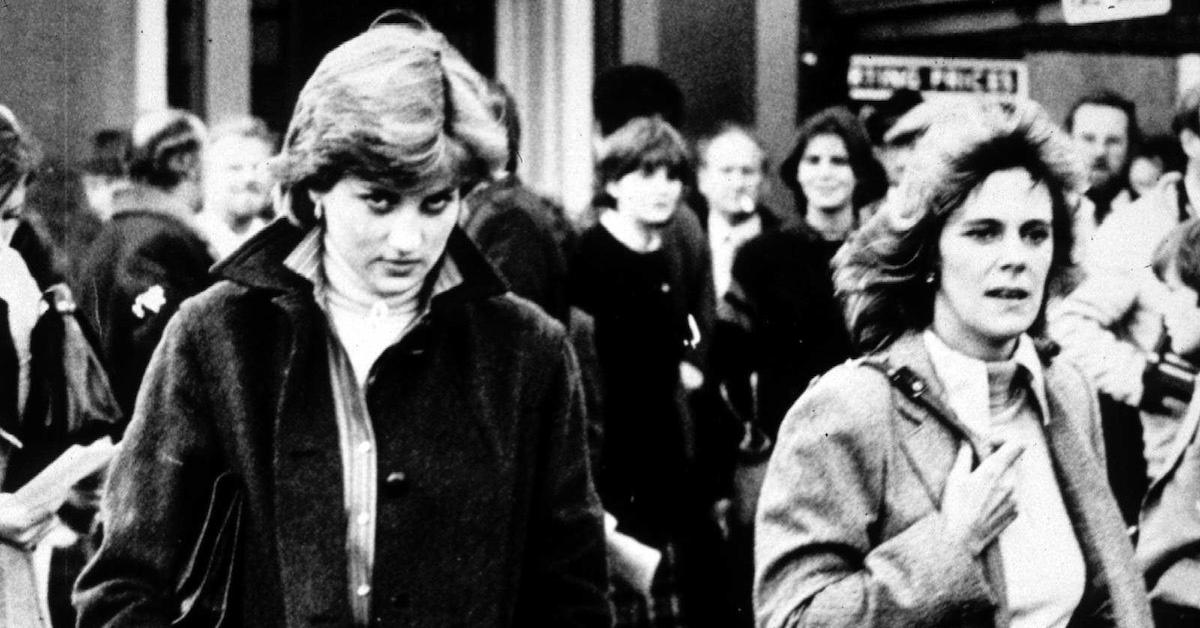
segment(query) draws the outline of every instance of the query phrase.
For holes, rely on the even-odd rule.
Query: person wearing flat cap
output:
[[[609,626],[603,519],[588,468],[582,398],[576,361],[562,326],[529,302],[513,295],[457,225],[462,194],[508,159],[505,132],[483,102],[484,80],[441,35],[414,14],[386,13],[370,29],[327,54],[300,93],[281,153],[273,159],[280,219],[215,267],[216,285],[180,306],[153,358],[104,498],[109,515],[102,547],[75,585],[80,626],[244,625],[249,626]]]

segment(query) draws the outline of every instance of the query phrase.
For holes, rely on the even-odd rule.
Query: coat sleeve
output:
[[[1127,405],[1138,406],[1142,395],[1142,377],[1146,364],[1143,350],[1128,339],[1119,337],[1116,330],[1141,306],[1142,285],[1154,277],[1139,277],[1140,273],[1120,273],[1108,270],[1099,270],[1083,281],[1072,293],[1050,308],[1048,318],[1050,335],[1063,347],[1063,357],[1078,365],[1098,390]]]
[[[532,524],[527,536],[526,571],[517,605],[517,617],[514,624],[523,626],[604,627],[612,625],[607,600],[607,569],[602,509],[591,479],[588,461],[585,411],[579,372],[574,353],[564,338],[559,344],[557,364],[539,411],[542,430],[540,462],[535,478]]]
[[[197,384],[205,379],[192,346],[185,309],[168,324],[161,346],[155,351],[130,425],[121,444],[121,450],[111,467],[101,509],[106,513],[103,543],[77,582],[73,601],[79,612],[79,626],[168,626],[177,613],[172,586],[191,547],[207,503],[211,460],[205,410]]]
[[[891,430],[883,428],[891,410],[890,387],[875,373],[849,364],[830,372],[812,385],[787,415],[765,477],[757,516],[755,604],[759,627],[772,628],[807,626],[881,626],[950,625],[963,616],[993,609],[993,595],[985,580],[983,565],[962,544],[947,542],[942,515],[932,510],[899,534],[885,539],[876,538],[878,524],[888,511],[886,483]]]

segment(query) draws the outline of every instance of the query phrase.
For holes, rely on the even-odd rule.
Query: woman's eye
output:
[[[384,192],[370,192],[362,197],[369,210],[375,213],[386,213],[394,203],[394,199],[391,195]]]
[[[1051,235],[1050,229],[1043,227],[1035,227],[1027,230],[1025,236],[1027,240],[1036,244],[1039,244],[1049,239]]]
[[[849,165],[849,161],[847,157],[834,156],[829,159],[830,163],[835,166],[839,166],[840,167]]]
[[[983,242],[994,240],[998,235],[998,231],[996,229],[988,228],[974,228],[966,231],[964,235],[971,239]]]
[[[425,198],[422,204],[422,210],[428,214],[439,214],[447,208],[453,199],[453,192],[448,191],[435,194]]]

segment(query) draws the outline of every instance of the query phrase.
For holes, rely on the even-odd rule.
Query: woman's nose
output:
[[[417,250],[421,246],[422,238],[420,224],[411,216],[417,212],[409,212],[402,209],[394,213],[393,219],[389,227],[387,243],[390,248],[399,252],[409,252]]]
[[[1033,248],[1017,234],[1015,234],[1004,237],[1001,243],[1001,263],[1002,267],[1016,270],[1026,268],[1030,257],[1033,253]]]

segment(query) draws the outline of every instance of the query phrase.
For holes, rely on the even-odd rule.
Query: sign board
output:
[[[1079,24],[1118,20],[1167,14],[1171,8],[1171,0],[1062,0],[1064,19],[1069,24]]]
[[[847,79],[850,98],[860,101],[878,101],[887,99],[895,90],[911,89],[919,92],[928,99],[953,96],[994,96],[1002,98],[1028,97],[1028,70],[1025,62],[1009,60],[933,57],[919,57],[858,54],[851,56]]]

